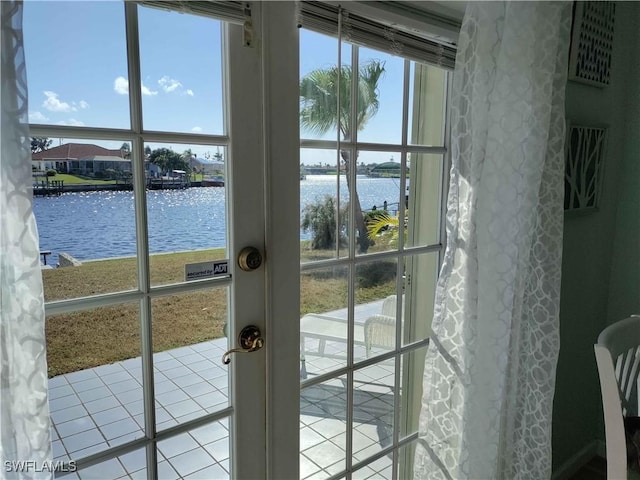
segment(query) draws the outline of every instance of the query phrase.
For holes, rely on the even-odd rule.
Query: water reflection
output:
[[[55,197],[34,197],[34,210],[39,230],[41,250],[49,250],[53,252],[50,264],[58,263],[57,253],[66,252],[78,260],[86,260],[127,256],[134,256],[136,252],[134,201],[133,192],[119,191],[101,191],[97,192],[68,193]],[[225,188],[210,187],[179,190],[156,190],[147,192],[149,246],[151,253],[182,251],[226,247],[226,227]],[[399,180],[391,178],[364,178],[358,180],[359,195],[363,209],[369,209],[376,205],[380,208],[385,200],[390,203],[399,201]],[[335,193],[336,177],[309,175],[301,184],[301,211],[308,204]],[[301,232],[300,239],[310,239],[310,234]],[[346,182],[341,177],[342,191],[346,193]]]

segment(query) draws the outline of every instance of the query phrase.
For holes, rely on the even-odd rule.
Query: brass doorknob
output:
[[[231,361],[230,357],[232,353],[250,353],[258,350],[264,346],[264,340],[261,336],[260,330],[257,326],[251,325],[243,328],[238,337],[238,343],[241,347],[231,349],[224,353],[222,357],[222,364],[228,365]]]

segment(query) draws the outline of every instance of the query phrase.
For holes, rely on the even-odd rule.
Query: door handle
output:
[[[251,325],[243,328],[238,337],[238,343],[240,347],[231,349],[224,353],[222,357],[222,364],[228,365],[231,361],[231,353],[250,353],[261,349],[264,345],[264,340],[261,336],[260,330],[257,326]]]

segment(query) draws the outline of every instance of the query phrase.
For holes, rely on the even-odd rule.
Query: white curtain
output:
[[[51,456],[50,429],[47,390],[48,383],[45,346],[43,289],[39,259],[39,243],[35,219],[32,211],[30,138],[28,124],[27,89],[22,34],[22,2],[1,0],[1,51],[0,200],[0,470],[0,478],[51,478]]]
[[[414,475],[418,479],[541,479],[550,477],[552,407],[559,342],[558,323],[563,215],[564,127],[564,103],[571,10],[571,2],[469,2],[460,34],[452,94],[452,164],[447,217],[447,247],[437,290],[432,337],[426,358],[423,397]]]

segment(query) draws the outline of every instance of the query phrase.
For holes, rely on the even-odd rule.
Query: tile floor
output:
[[[54,460],[71,460],[80,458],[143,436],[142,367],[140,357],[55,377],[49,380]],[[156,417],[159,430],[220,410],[228,405],[228,387],[227,368],[219,361],[227,346],[226,338],[154,354]],[[315,480],[337,473],[345,468],[346,416],[347,403],[345,378],[340,378],[301,390],[301,478]],[[229,448],[228,423],[226,419],[187,432],[158,443],[159,479],[229,479]],[[363,460],[378,452],[390,442],[393,418],[393,363],[381,363],[359,371],[355,378],[352,442],[354,462]],[[66,479],[146,479],[144,448],[61,477]],[[354,478],[373,479],[391,478],[391,459],[384,457],[354,473]],[[344,360],[307,355],[307,367],[310,377],[344,365]],[[345,353],[346,345],[342,342],[327,342],[326,351],[338,356]],[[374,305],[358,313],[358,318],[380,307]],[[314,340],[308,340],[308,350],[314,350]]]
[[[54,460],[77,459],[143,436],[142,371],[140,357],[55,377],[49,380]],[[226,338],[154,354],[156,405],[156,418],[159,430],[220,410],[228,405],[228,387],[227,370],[219,361],[226,348]],[[229,478],[228,421],[219,421],[158,443],[160,478]],[[142,449],[63,477],[88,479],[147,478],[144,469],[145,453]]]

